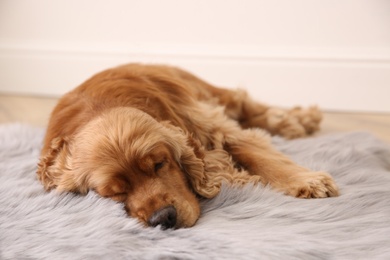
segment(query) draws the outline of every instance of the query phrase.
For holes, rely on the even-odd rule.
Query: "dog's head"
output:
[[[103,197],[108,197],[124,203],[129,215],[137,218],[147,225],[152,226],[160,225],[164,228],[170,228],[189,227],[195,224],[200,214],[199,203],[194,191],[194,183],[203,181],[203,162],[195,155],[193,146],[189,145],[187,135],[179,129],[157,121],[147,114],[137,109],[120,107],[105,112],[86,124],[75,136],[60,140],[54,139],[48,155],[42,157],[39,166],[38,175],[47,188],[56,188],[61,191],[72,191],[86,193],[90,190],[94,190]]]

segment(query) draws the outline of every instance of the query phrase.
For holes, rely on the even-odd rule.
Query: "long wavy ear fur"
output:
[[[205,191],[204,186],[206,186],[208,182],[204,170],[204,164],[203,159],[204,155],[199,146],[190,136],[187,136],[187,140],[182,143],[181,149],[181,153],[180,157],[179,162],[182,168],[185,172],[189,178],[192,187],[196,193],[204,197],[209,198],[210,196],[209,192]]]
[[[52,141],[50,146],[46,153],[41,155],[40,161],[38,164],[37,174],[38,178],[42,183],[47,191],[55,188],[62,191],[75,191],[76,186],[73,180],[69,175],[71,171],[70,166],[71,153],[70,152],[68,139],[64,138],[54,138]]]
[[[205,150],[200,141],[194,138],[189,134],[184,132],[179,128],[173,126],[167,122],[161,123],[168,129],[170,130],[170,139],[170,144],[175,154],[176,159],[187,176],[193,189],[197,194],[206,198],[214,198],[220,191],[222,183],[241,186],[247,183],[257,183],[261,182],[261,176],[251,175],[245,170],[235,167],[235,164],[229,154],[221,147],[216,147],[212,150]],[[223,139],[223,136],[218,137]]]
[[[219,189],[217,192],[211,192],[209,189],[205,188],[209,183],[205,174],[204,167],[203,156],[204,158],[203,150],[201,146],[200,142],[192,138],[190,134],[186,133],[180,128],[173,125],[168,121],[163,121],[159,123],[164,126],[166,131],[166,138],[165,140],[171,148],[175,158],[184,172],[185,172],[195,193],[207,198],[211,198],[218,194]]]
[[[184,150],[181,157],[181,163],[183,167],[190,179],[192,186],[196,193],[206,198],[214,198],[220,191],[222,183],[241,186],[250,183],[257,183],[261,182],[261,176],[250,175],[249,173],[242,169],[235,168],[231,157],[225,150],[216,148],[216,149],[208,151],[204,151],[199,142],[189,138],[189,142],[191,145],[184,146]],[[199,159],[200,156],[202,160]],[[200,160],[201,166],[199,163]]]
[[[205,161],[204,163],[205,152],[199,140],[194,139],[190,134],[184,132],[179,128],[172,125],[168,122],[161,122],[169,132],[167,140],[172,148],[176,159],[183,170],[186,174],[195,193],[206,198],[213,198],[220,192],[221,180],[212,176],[209,176],[205,170]]]

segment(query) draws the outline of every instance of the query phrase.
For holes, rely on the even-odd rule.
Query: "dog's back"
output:
[[[53,138],[61,136],[70,136],[75,134],[79,129],[93,118],[109,108],[124,106],[133,107],[145,112],[153,117],[158,121],[162,121],[167,120],[182,128],[186,128],[187,120],[184,118],[191,113],[185,111],[194,106],[195,100],[199,99],[206,100],[211,94],[207,88],[208,84],[204,82],[192,75],[174,67],[162,66],[150,66],[135,64],[130,64],[106,70],[93,76],[78,87],[61,98],[52,113],[45,138],[44,147],[42,153],[45,153]]]

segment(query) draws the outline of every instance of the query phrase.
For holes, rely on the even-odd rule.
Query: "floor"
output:
[[[50,113],[57,102],[56,98],[20,96],[4,95],[0,94],[0,124],[12,122],[24,122],[35,126],[39,126],[43,127],[47,124]],[[323,134],[335,132],[360,131],[368,131],[390,144],[390,114],[347,113],[339,112],[329,112],[325,111],[322,126],[322,130],[317,134]]]

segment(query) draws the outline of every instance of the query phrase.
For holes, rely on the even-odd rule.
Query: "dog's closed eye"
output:
[[[164,167],[165,163],[164,161],[160,161],[162,162],[155,163],[154,167],[154,171],[156,172],[162,168]]]

